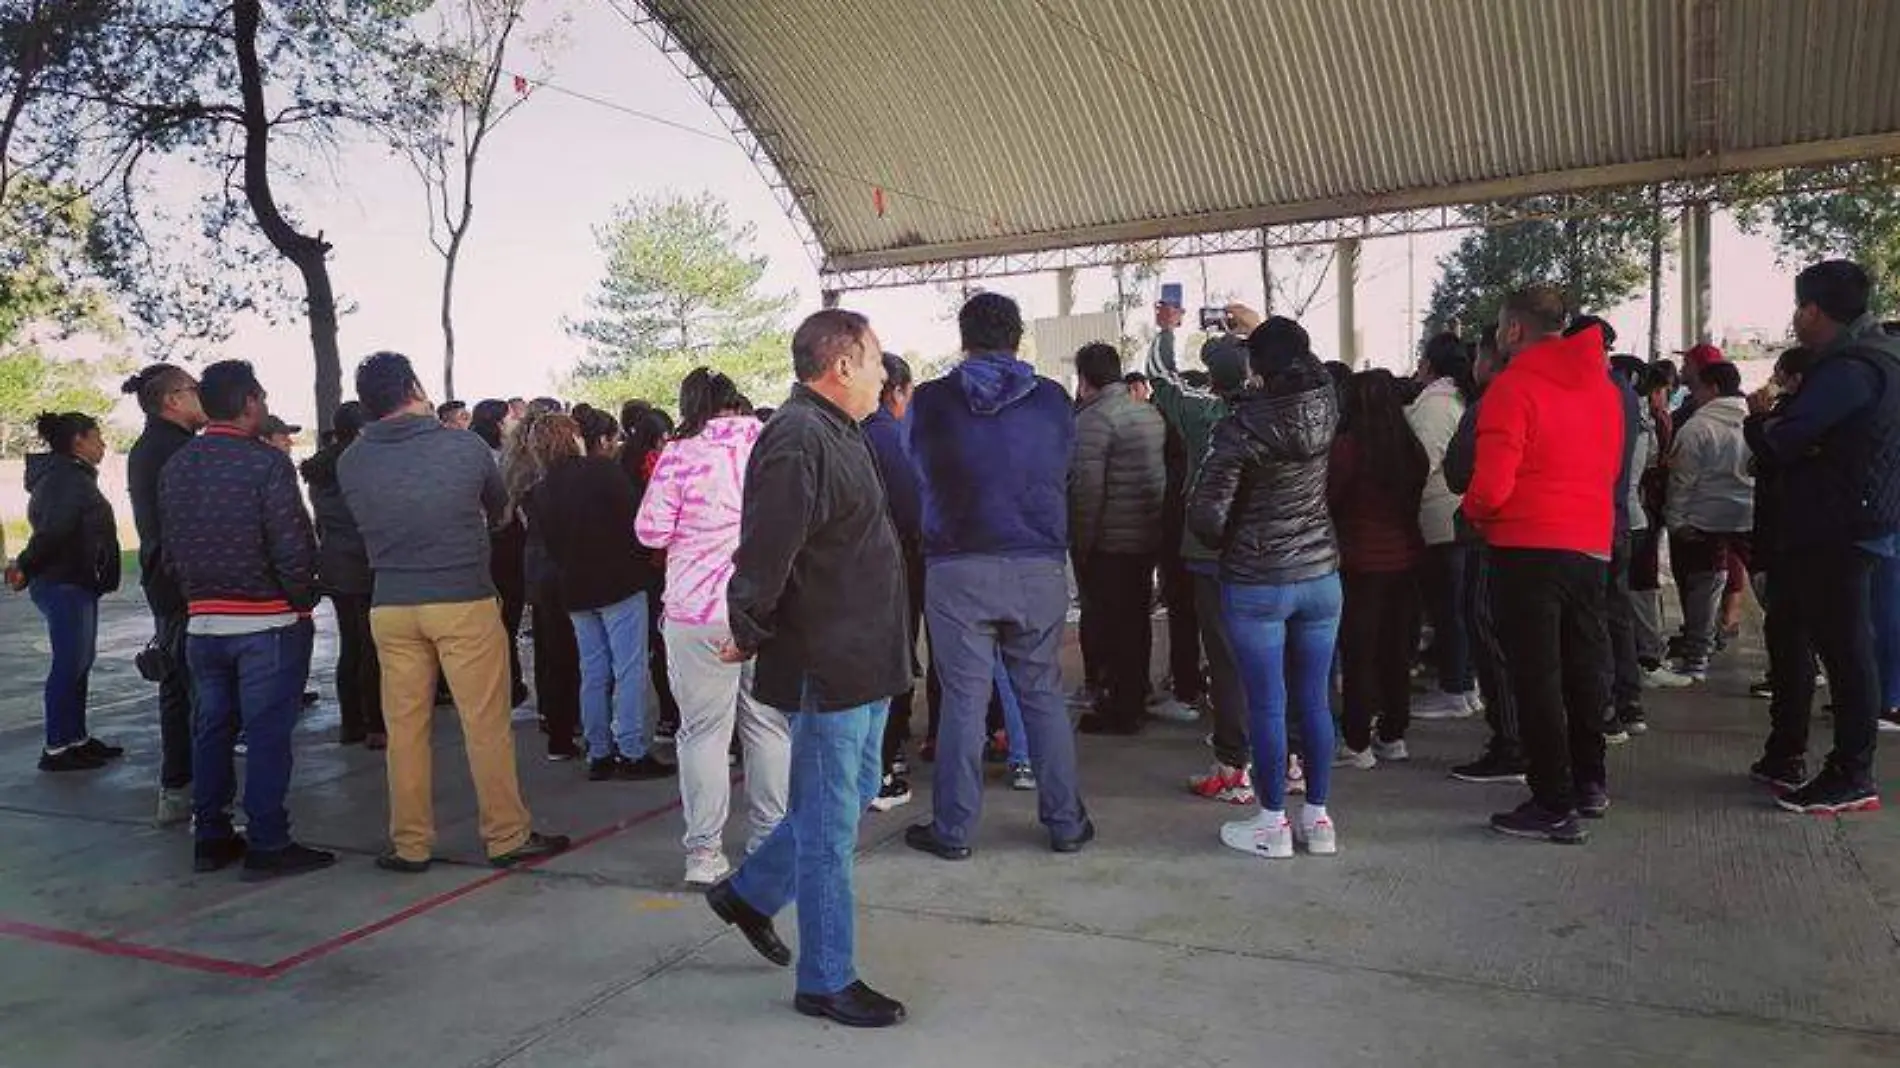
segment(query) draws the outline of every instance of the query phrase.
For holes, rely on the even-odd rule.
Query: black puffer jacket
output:
[[[115,591],[121,582],[121,558],[113,509],[98,488],[96,468],[74,457],[61,454],[28,455],[25,466],[26,487],[29,493],[28,517],[33,534],[14,562],[30,581],[77,586],[100,595]]]
[[[1308,356],[1272,378],[1264,389],[1245,392],[1234,403],[1232,413],[1216,427],[1190,497],[1188,523],[1193,534],[1221,550],[1221,578],[1227,582],[1251,585],[1275,585],[1302,582],[1334,573],[1338,567],[1338,551],[1327,503],[1327,460],[1338,422],[1337,396],[1331,380],[1317,360]]]

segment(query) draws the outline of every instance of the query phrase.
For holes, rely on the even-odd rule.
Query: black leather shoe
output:
[[[1077,853],[1096,838],[1096,828],[1091,819],[1085,815],[1082,828],[1078,834],[1070,838],[1057,837],[1052,835],[1051,846],[1054,853],[1065,854]]]
[[[781,967],[789,966],[793,960],[792,952],[777,935],[771,919],[759,912],[741,898],[732,887],[729,877],[714,885],[705,895],[710,909],[725,923],[737,927],[756,951],[769,962]]]
[[[569,837],[564,835],[545,835],[539,832],[531,832],[527,840],[513,851],[490,859],[491,866],[498,868],[509,868],[529,862],[542,860],[565,851],[572,845]]]
[[[907,828],[904,836],[906,844],[913,849],[932,854],[947,861],[960,861],[969,859],[973,851],[967,846],[956,846],[944,842],[935,834],[933,826],[927,823],[913,825]]]
[[[194,873],[209,873],[218,871],[237,863],[245,857],[247,850],[247,842],[243,837],[236,836],[228,838],[196,842],[194,846]]]
[[[418,861],[406,859],[392,851],[379,855],[375,861],[376,867],[383,870],[403,874],[419,874],[427,872],[432,867],[432,858]]]
[[[336,858],[334,853],[309,847],[293,842],[283,848],[272,851],[250,851],[244,858],[243,881],[255,882],[296,876],[324,869],[334,865]]]
[[[859,1028],[880,1028],[892,1026],[903,1021],[907,1014],[902,1003],[878,993],[859,980],[833,995],[797,994],[794,1001],[795,1010],[806,1016],[826,1018],[845,1026]]]

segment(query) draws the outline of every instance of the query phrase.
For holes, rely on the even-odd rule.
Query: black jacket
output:
[[[552,564],[560,602],[568,611],[586,611],[614,605],[656,585],[648,552],[636,542],[634,528],[637,505],[626,477],[614,460],[576,457],[556,463],[523,502],[531,536],[538,535]]]
[[[319,547],[318,560],[319,588],[328,595],[367,597],[372,593],[373,580],[363,537],[345,499],[336,474],[337,461],[343,451],[342,447],[330,445],[304,461],[300,470],[308,488]]]
[[[767,424],[748,462],[739,542],[727,594],[733,639],[741,650],[758,654],[753,693],[761,702],[781,710],[841,711],[895,696],[911,687],[904,564],[876,464],[861,428],[840,409],[801,384]]]
[[[277,615],[290,612],[307,613],[317,604],[316,573],[317,552],[313,528],[297,486],[297,475],[287,454],[229,425],[215,424],[166,463],[160,482],[160,500],[166,538],[166,561],[183,588],[192,615]]]
[[[121,579],[120,552],[113,509],[97,487],[97,471],[84,461],[61,454],[36,454],[26,459],[25,482],[29,494],[28,517],[33,533],[15,563],[30,581],[78,586],[100,595],[117,590]]]
[[[164,563],[162,529],[158,499],[160,475],[167,461],[195,437],[193,432],[163,419],[149,418],[143,431],[127,455],[128,488],[139,545],[141,580],[149,606],[155,613],[183,615],[186,608],[185,597],[175,577]]]
[[[1225,582],[1253,585],[1299,583],[1336,572],[1339,554],[1326,500],[1329,453],[1338,423],[1337,397],[1332,382],[1318,361],[1308,356],[1272,379],[1265,389],[1247,391],[1235,401],[1231,414],[1217,426],[1190,497],[1188,521],[1192,533],[1221,550],[1221,576]]]

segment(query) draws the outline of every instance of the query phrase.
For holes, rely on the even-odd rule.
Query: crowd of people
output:
[[[149,420],[128,461],[141,579],[155,628],[139,669],[160,686],[160,824],[193,823],[198,872],[242,864],[247,879],[311,872],[336,858],[293,840],[286,800],[319,600],[334,605],[341,743],[386,751],[391,841],[378,866],[414,874],[433,862],[431,715],[444,702],[460,715],[487,855],[503,867],[553,856],[569,839],[536,830],[518,781],[510,712],[533,697],[550,761],[580,761],[589,781],[680,779],[686,879],[773,964],[794,962],[771,917],[798,900],[797,1009],[861,1027],[895,1024],[905,1011],[856,975],[850,876],[860,815],[909,802],[912,753],[933,764],[930,815],[904,832],[910,848],[953,862],[973,855],[988,761],[1008,762],[1010,786],[1034,791],[1053,852],[1080,852],[1097,834],[1080,785],[1075,734],[1137,735],[1147,719],[1211,723],[1212,767],[1186,781],[1194,796],[1251,810],[1219,830],[1224,845],[1263,859],[1338,852],[1332,779],[1407,760],[1411,721],[1486,716],[1487,746],[1455,779],[1526,784],[1530,798],[1490,820],[1504,834],[1577,844],[1611,806],[1604,747],[1645,732],[1644,690],[1699,686],[1735,632],[1750,587],[1766,611],[1770,737],[1751,771],[1793,812],[1872,811],[1875,733],[1900,727],[1900,346],[1872,313],[1866,272],[1829,260],[1796,279],[1794,334],[1768,386],[1744,396],[1739,368],[1703,344],[1675,364],[1613,354],[1615,332],[1544,285],[1510,292],[1494,325],[1430,338],[1412,377],[1321,362],[1300,324],[1235,305],[1184,371],[1181,306],[1163,301],[1143,368],[1126,370],[1115,346],[1091,343],[1074,354],[1075,396],[1019,357],[1025,323],[1010,298],[979,293],[960,309],[961,361],[923,383],[858,314],[822,310],[794,334],[792,393],[776,411],[757,410],[726,376],[702,367],[680,385],[677,424],[647,399],[611,413],[549,399],[432,404],[406,357],[368,356],[320,449],[300,466],[308,508],[265,391],[246,362],[149,367],[127,383]],[[121,581],[115,518],[95,479],[105,446],[95,419],[72,412],[39,420],[47,452],[28,463],[33,537],[6,575],[45,615],[52,646],[42,770],[90,771],[124,755],[85,723],[100,599]],[[1816,773],[1807,764],[1810,705],[1821,681],[1831,691],[1835,744]],[[735,761],[745,765],[746,849],[736,870],[723,847]],[[1072,695],[1060,680],[1073,578],[1084,676]],[[1680,632],[1664,637],[1661,566],[1666,550],[1679,600]],[[1167,609],[1167,678],[1153,680],[1156,593]],[[928,720],[916,743],[912,694],[923,662]],[[247,827],[232,829],[240,750]]]

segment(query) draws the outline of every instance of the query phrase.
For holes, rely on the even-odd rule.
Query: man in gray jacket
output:
[[[385,870],[417,874],[431,866],[434,840],[430,730],[438,669],[446,678],[460,715],[489,861],[502,868],[552,855],[568,847],[567,837],[534,832],[518,783],[511,719],[508,644],[489,567],[489,529],[501,519],[507,500],[494,459],[480,437],[443,426],[406,357],[379,352],[365,359],[356,372],[356,389],[371,421],[338,461],[337,474],[349,511],[357,519],[374,576],[370,625],[382,671],[392,849],[376,861]]]
[[[1166,480],[1165,451],[1166,425],[1156,408],[1133,398],[1123,383],[1120,354],[1112,345],[1096,343],[1084,346],[1075,357],[1078,385],[1076,444],[1068,493],[1071,546],[1081,592],[1085,649],[1092,644],[1100,663],[1093,665],[1107,685],[1093,712],[1084,716],[1078,726],[1085,733],[1132,735],[1140,730],[1151,686],[1153,576],[1161,543]]]
[[[1731,553],[1746,554],[1753,525],[1754,481],[1742,425],[1748,413],[1738,367],[1725,361],[1706,366],[1691,385],[1695,411],[1675,437],[1664,516],[1679,553],[1676,564],[1686,580],[1683,592],[1684,618],[1678,674],[1695,681],[1706,680]]]

